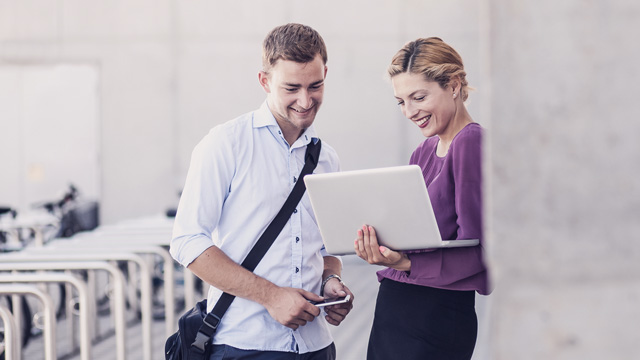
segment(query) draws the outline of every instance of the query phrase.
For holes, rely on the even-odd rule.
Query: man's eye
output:
[[[286,91],[290,92],[294,92],[298,89],[296,88],[285,88]]]

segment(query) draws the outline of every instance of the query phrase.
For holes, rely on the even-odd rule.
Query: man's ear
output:
[[[271,92],[268,74],[267,73],[263,71],[259,71],[258,75],[259,83],[266,93],[270,93]]]

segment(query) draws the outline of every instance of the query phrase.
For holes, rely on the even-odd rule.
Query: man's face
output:
[[[311,125],[322,102],[324,89],[324,81],[327,69],[319,54],[309,63],[301,63],[285,60],[278,60],[268,73],[259,72],[259,82],[267,94],[267,102],[270,109],[284,134],[285,138],[290,145],[294,143],[301,134]]]

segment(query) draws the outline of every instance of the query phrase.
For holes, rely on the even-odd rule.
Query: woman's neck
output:
[[[456,113],[447,128],[442,134],[438,134],[439,140],[436,151],[436,155],[440,157],[444,157],[448,152],[448,150],[453,140],[458,133],[465,127],[469,124],[473,122],[473,119],[471,118],[464,105],[460,105],[462,106],[458,106]]]

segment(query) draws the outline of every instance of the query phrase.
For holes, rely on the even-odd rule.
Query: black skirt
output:
[[[380,285],[376,304],[374,320],[368,347],[367,360],[374,360],[417,359],[424,360],[466,360],[471,359],[476,342],[478,325],[475,310],[475,292],[447,290],[397,282],[385,278]]]

